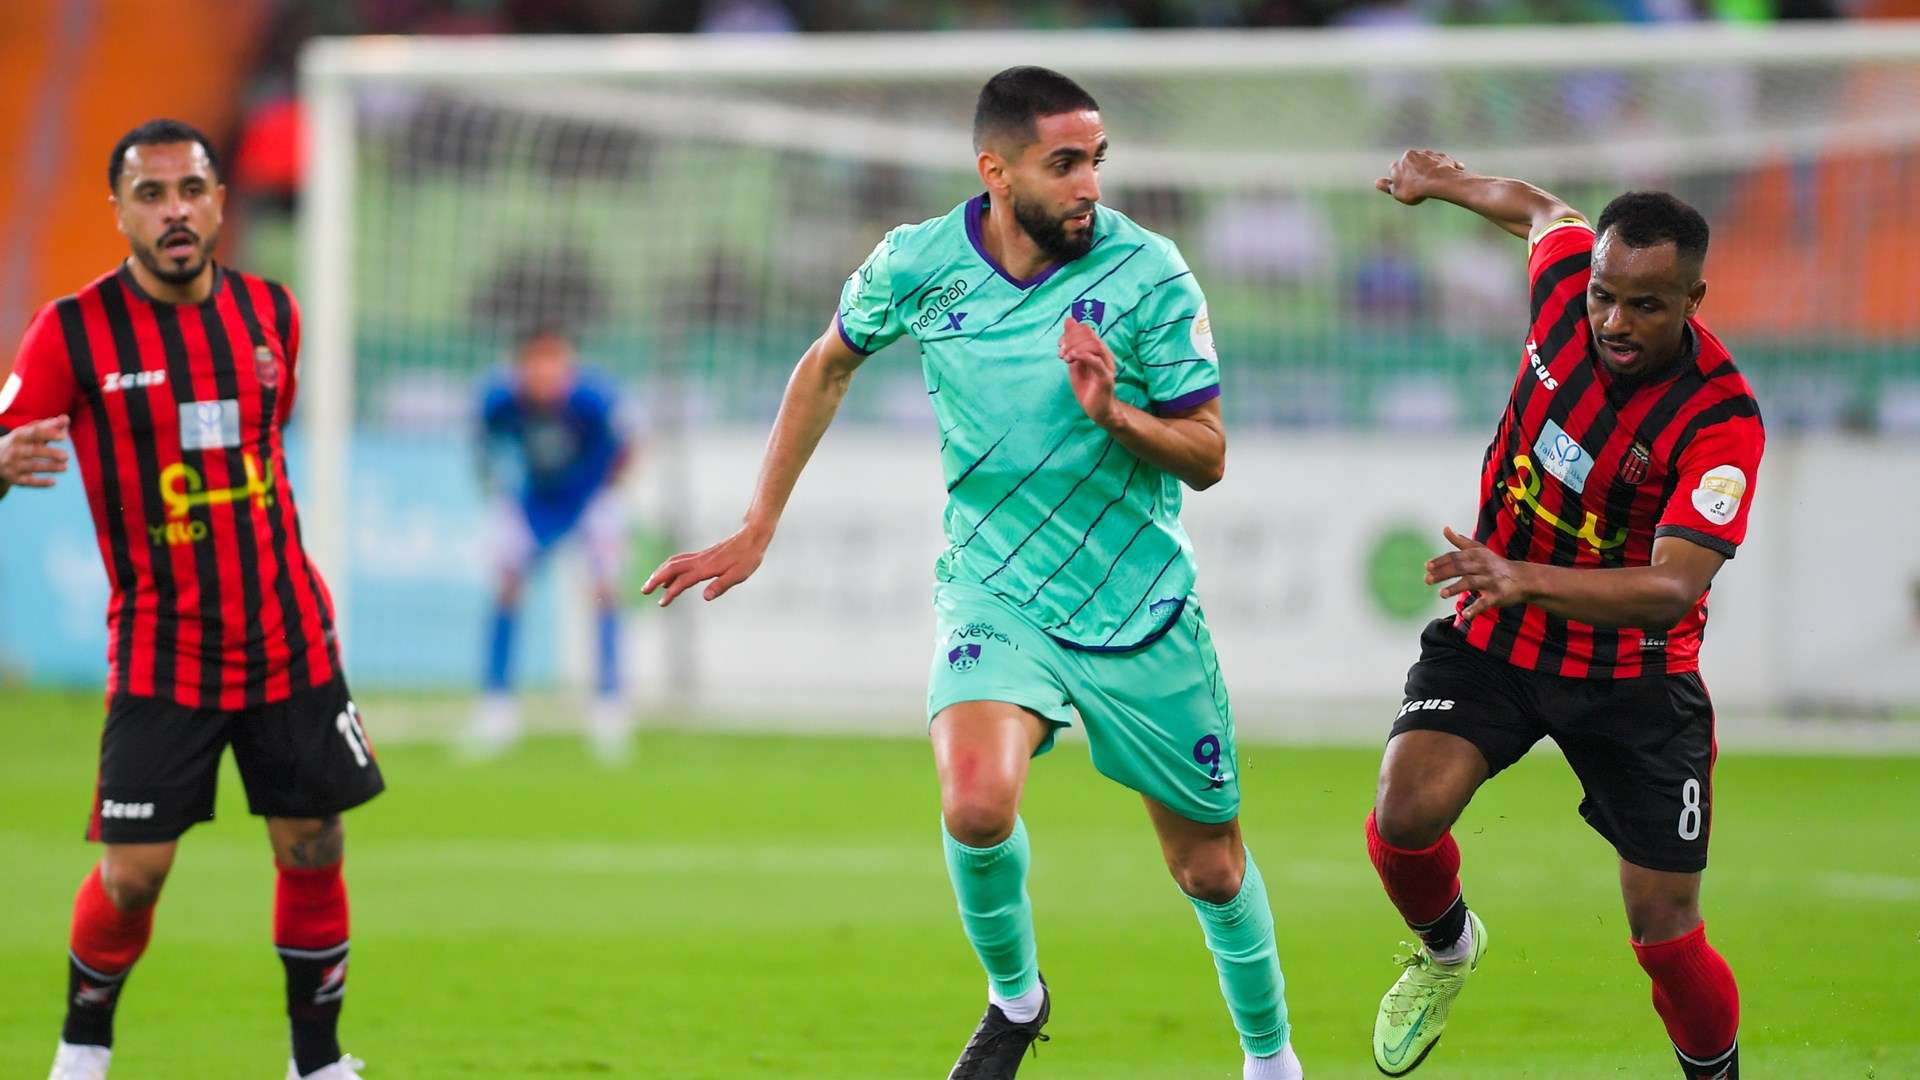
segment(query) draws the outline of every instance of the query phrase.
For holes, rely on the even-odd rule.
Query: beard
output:
[[[1042,251],[1057,262],[1071,261],[1087,253],[1093,244],[1094,232],[1091,217],[1088,226],[1078,238],[1069,236],[1065,228],[1065,219],[1086,211],[1079,208],[1069,214],[1058,217],[1051,215],[1040,205],[1027,203],[1014,196],[1011,203],[1016,221]],[[1097,208],[1092,212],[1097,215]]]
[[[195,280],[205,269],[218,237],[217,232],[210,236],[197,237],[194,255],[183,264],[160,252],[158,245],[133,245],[133,254],[148,271],[161,281],[169,285],[185,285]]]

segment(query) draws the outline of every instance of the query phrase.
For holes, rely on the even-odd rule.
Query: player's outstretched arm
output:
[[[1554,194],[1520,180],[1479,175],[1469,171],[1460,161],[1441,151],[1410,148],[1393,163],[1386,176],[1375,181],[1376,189],[1407,205],[1416,205],[1431,198],[1461,206],[1478,214],[1516,236],[1527,238],[1554,221],[1585,218]]]
[[[1464,613],[1470,618],[1487,611],[1529,602],[1556,616],[1602,628],[1668,629],[1682,620],[1705,591],[1725,559],[1721,553],[1676,536],[1659,537],[1653,545],[1650,566],[1608,568],[1574,568],[1505,559],[1478,542],[1447,528],[1444,535],[1457,550],[1435,557],[1426,564],[1426,583],[1450,582],[1439,592],[1443,599],[1466,593],[1477,594]]]
[[[835,326],[830,326],[799,360],[789,381],[764,455],[754,494],[739,531],[704,550],[674,555],[652,573],[642,588],[643,595],[664,587],[659,606],[666,607],[682,592],[703,581],[712,581],[703,592],[704,600],[715,600],[758,569],[797,480],[832,420],[864,356],[849,348]]]
[[[0,498],[14,486],[48,488],[54,486],[56,474],[67,470],[68,453],[54,445],[68,437],[69,418],[63,415],[33,422],[0,436]]]
[[[1175,415],[1157,416],[1115,398],[1117,360],[1092,327],[1069,317],[1057,351],[1069,368],[1069,380],[1077,399],[1088,416],[1135,456],[1177,476],[1196,492],[1217,483],[1224,476],[1226,439],[1217,398]]]

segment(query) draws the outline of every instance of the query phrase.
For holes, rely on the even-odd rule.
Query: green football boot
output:
[[[1478,916],[1469,910],[1467,915],[1471,936],[1470,954],[1466,962],[1450,965],[1436,963],[1425,948],[1404,943],[1411,953],[1395,959],[1406,968],[1382,1000],[1374,1027],[1373,1046],[1375,1064],[1382,1074],[1399,1077],[1412,1071],[1425,1060],[1444,1031],[1451,1009],[1468,975],[1477,968],[1487,944],[1486,930]]]

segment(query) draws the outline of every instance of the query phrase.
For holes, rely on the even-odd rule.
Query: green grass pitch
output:
[[[942,867],[931,758],[921,740],[765,737],[648,732],[630,768],[600,770],[574,741],[536,740],[498,764],[459,766],[440,745],[392,743],[381,748],[391,790],[347,819],[354,950],[344,1044],[369,1062],[368,1080],[591,1075],[668,1078],[933,1078],[943,1076],[982,1008],[984,980],[960,932]],[[1712,934],[1741,977],[1747,1076],[1807,1080],[1920,1077],[1920,856],[1911,821],[1920,804],[1920,760],[1726,756],[1721,762],[1707,909]],[[1557,756],[1542,752],[1490,785],[1459,827],[1469,896],[1490,927],[1491,949],[1423,1079],[1670,1077],[1677,1072],[1626,942],[1611,853],[1576,817],[1577,785]],[[1137,798],[1093,773],[1082,745],[1070,742],[1037,764],[1024,811],[1032,833],[1041,959],[1057,995],[1050,1042],[1021,1074],[1037,1080],[1237,1078],[1239,1055],[1192,912],[1166,877]],[[1244,747],[1245,825],[1273,895],[1297,1047],[1313,1080],[1370,1077],[1369,1028],[1403,936],[1365,858],[1361,830],[1377,759],[1374,750]],[[267,844],[229,770],[216,822],[190,831],[158,912],[155,942],[129,982],[120,1013],[116,1079],[280,1077],[285,1055],[279,966],[269,946],[271,879]],[[98,696],[0,691],[0,1077],[44,1076],[60,1017],[68,906],[95,852],[80,840],[99,729]],[[366,720],[379,744],[378,702]]]

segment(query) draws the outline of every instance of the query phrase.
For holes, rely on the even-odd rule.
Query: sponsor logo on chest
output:
[[[1557,423],[1549,417],[1534,445],[1534,452],[1540,464],[1546,471],[1577,492],[1583,492],[1593,464],[1593,457]]]
[[[181,448],[186,451],[236,448],[241,445],[241,421],[238,399],[223,399],[218,401],[184,402],[178,405],[178,414]]]
[[[964,277],[944,286],[933,286],[919,293],[917,304],[920,311],[912,325],[917,332],[924,332],[937,323],[942,323],[941,317],[968,293],[970,287]],[[941,326],[941,330],[957,330],[966,316],[966,312],[955,312]]]
[[[1536,343],[1528,339],[1525,349],[1529,364],[1535,376],[1547,390],[1557,390],[1559,386],[1558,380],[1551,374],[1548,366],[1541,356]]]
[[[166,383],[166,370],[160,370],[128,372],[111,371],[103,374],[101,383],[102,393],[116,393],[121,391],[162,385]]]
[[[272,458],[263,462],[249,449],[240,453],[245,482],[229,488],[208,488],[202,473],[192,466],[183,462],[172,464],[162,470],[160,480],[161,498],[166,510],[166,521],[148,526],[150,541],[157,546],[180,546],[205,541],[211,533],[207,521],[192,517],[191,512],[197,508],[232,505],[249,505],[257,511],[273,506],[275,482]]]

